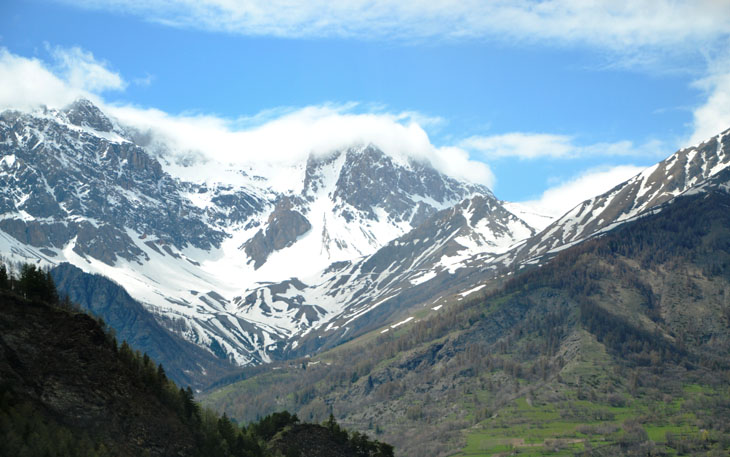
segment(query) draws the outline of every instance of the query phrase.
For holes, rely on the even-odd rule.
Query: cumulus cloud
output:
[[[36,59],[30,59],[14,55],[3,48],[0,48],[0,96],[0,109],[6,109],[10,108],[24,110],[32,109],[42,104],[60,106],[66,105],[82,94],[78,91],[70,91],[66,83],[47,69],[42,62]]]
[[[56,108],[62,107],[82,96],[99,102],[98,94],[108,90],[122,90],[126,84],[120,75],[109,70],[106,64],[95,59],[92,54],[77,47],[69,48],[49,48],[53,62],[51,65],[36,58],[28,58],[15,55],[4,48],[0,49],[0,110],[9,108],[27,110],[43,105]]]
[[[645,168],[632,165],[620,165],[612,167],[606,167],[589,170],[567,181],[558,184],[546,190],[538,199],[520,202],[520,204],[531,209],[536,213],[555,217],[559,217],[572,208],[583,201],[608,191],[614,187],[641,172]]]
[[[287,0],[255,0],[243,2],[219,0],[64,0],[71,4],[88,8],[130,12],[151,21],[173,26],[251,35],[266,35],[288,37],[425,38],[441,37],[451,39],[476,38],[492,38],[535,41],[548,39],[564,42],[596,45],[610,49],[628,50],[644,46],[691,46],[728,34],[727,24],[730,20],[730,3],[713,0],[533,0],[512,1],[508,0],[483,1],[477,0],[411,0],[389,1],[351,0],[344,2],[317,0],[294,2]]]
[[[632,142],[627,140],[610,143],[603,142],[586,145],[578,145],[574,136],[540,133],[512,132],[510,133],[487,136],[473,136],[461,141],[459,145],[468,150],[480,153],[485,159],[496,159],[508,157],[514,157],[522,159],[532,159],[543,158],[564,159],[603,156],[639,156],[660,157],[665,154],[661,142],[652,140],[640,145],[636,145]]]

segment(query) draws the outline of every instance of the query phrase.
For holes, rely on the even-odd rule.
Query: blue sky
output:
[[[231,132],[290,125],[293,118],[305,132],[307,122],[318,122],[325,133],[327,124],[344,115],[356,136],[372,135],[378,143],[379,127],[360,127],[359,121],[379,119],[391,144],[400,131],[385,124],[414,125],[427,134],[428,147],[417,155],[435,154],[434,163],[447,171],[489,184],[500,199],[531,202],[553,213],[625,179],[682,147],[730,126],[730,69],[728,55],[730,8],[722,2],[595,1],[590,8],[578,0],[468,2],[428,1],[375,2],[355,0],[339,6],[326,2],[191,0],[158,1],[84,0],[68,2],[6,0],[0,7],[0,81],[6,88],[0,104],[9,107],[46,95],[39,89],[21,99],[22,90],[12,88],[18,80],[49,81],[46,105],[65,100],[54,86],[69,94],[87,94],[138,123],[200,121]]]

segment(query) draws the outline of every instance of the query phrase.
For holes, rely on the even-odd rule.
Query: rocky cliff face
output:
[[[88,100],[81,99],[74,102],[62,112],[71,124],[81,127],[86,127],[101,132],[113,132],[114,126],[110,120],[101,110]]]
[[[114,132],[90,130],[94,126],[107,129],[111,122],[97,109],[91,109],[87,103],[76,103],[66,112],[47,111],[36,115],[7,112],[0,114],[0,186],[4,191],[0,201],[0,210],[4,216],[1,229],[27,244],[60,250],[68,247],[81,257],[89,256],[111,265],[118,259],[142,261],[147,259],[130,234],[183,248],[189,245],[202,249],[218,245],[225,236],[224,232],[204,224],[205,214],[183,197],[179,184],[162,170],[160,164],[139,147]]]
[[[244,246],[244,251],[254,263],[254,268],[258,268],[265,263],[270,254],[288,247],[295,243],[298,237],[308,232],[312,227],[308,220],[299,212],[292,209],[294,205],[290,198],[284,197],[275,205],[274,209],[270,214],[264,229],[260,229]]]
[[[335,204],[335,210],[349,206],[371,220],[377,220],[376,209],[381,208],[390,220],[398,223],[405,222],[414,227],[419,225],[427,216],[444,207],[456,203],[473,194],[492,195],[487,189],[480,186],[463,184],[440,174],[429,165],[410,160],[407,164],[399,164],[373,145],[360,149],[350,149],[345,152],[344,163],[338,175],[332,199]],[[311,160],[308,164],[308,171],[316,167],[317,163]],[[348,220],[348,213],[343,216]]]

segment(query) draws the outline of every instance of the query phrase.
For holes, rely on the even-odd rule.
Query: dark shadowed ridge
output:
[[[200,347],[183,339],[160,325],[151,313],[135,300],[118,284],[100,275],[89,274],[70,264],[64,263],[51,270],[51,274],[61,295],[67,294],[71,300],[95,315],[100,317],[115,330],[117,339],[121,342],[125,340],[132,346],[148,354],[155,360],[164,361],[168,376],[182,386],[190,386],[196,389],[204,388],[213,381],[236,370],[235,366]]]

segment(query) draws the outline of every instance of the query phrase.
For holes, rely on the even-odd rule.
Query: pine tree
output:
[[[10,281],[8,272],[5,265],[3,264],[1,265],[0,266],[0,290],[9,290],[10,288]]]
[[[236,442],[236,438],[238,430],[228,417],[225,411],[218,421],[218,431],[223,438],[228,444],[229,449],[234,449]]]
[[[24,264],[21,268],[20,277],[18,281],[17,291],[23,296],[31,300],[36,300],[52,304],[59,304],[58,294],[53,280],[49,271],[44,271],[31,264]]]
[[[167,381],[167,377],[164,369],[161,363],[160,363],[157,368],[157,378],[158,382],[160,385],[164,385]]]
[[[51,275],[50,270],[45,271],[45,278],[43,290],[43,299],[48,303],[55,305],[59,304],[59,296],[56,287],[55,283]]]

